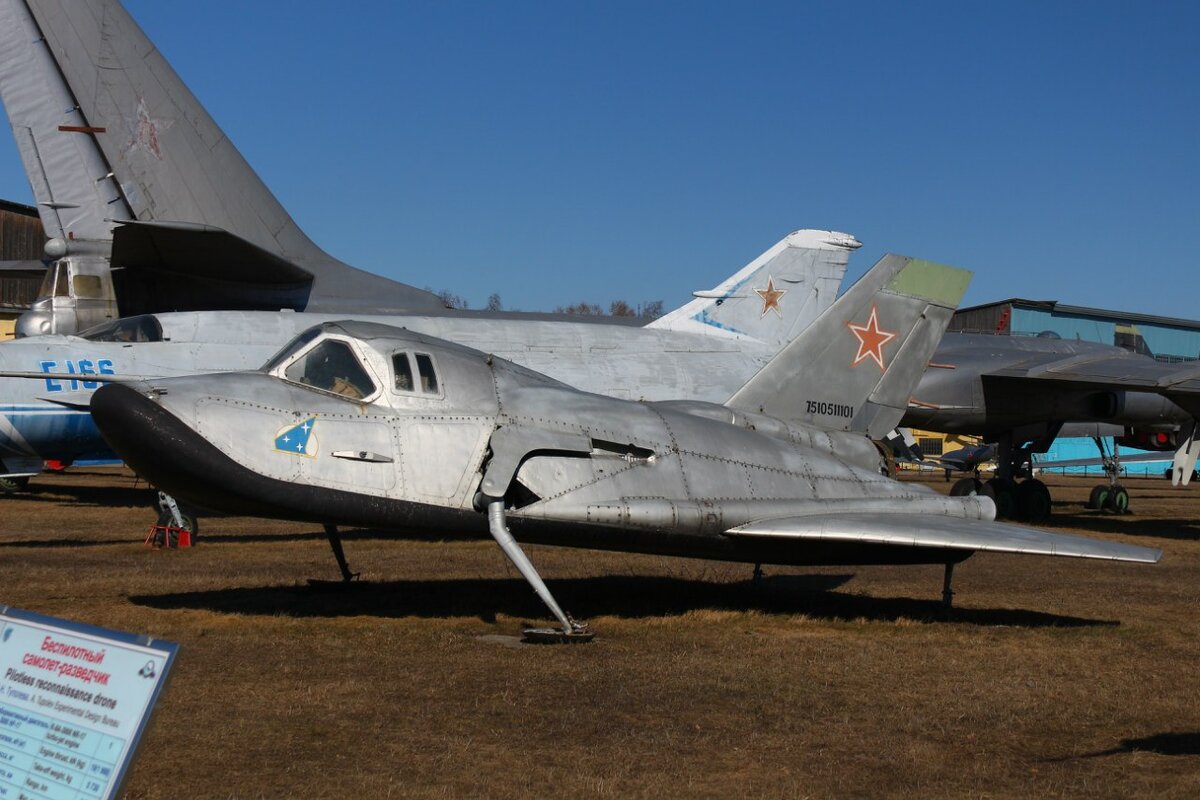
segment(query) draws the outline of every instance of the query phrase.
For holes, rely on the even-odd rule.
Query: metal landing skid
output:
[[[574,620],[561,609],[535,569],[507,528],[503,500],[491,500],[487,507],[490,533],[508,558],[531,586],[561,624],[561,629],[545,628],[528,628],[523,631],[524,640],[533,643],[577,643],[590,641],[595,637],[587,625]]]
[[[309,578],[307,582],[311,587],[347,586],[359,578],[361,573],[351,571],[344,553],[341,539],[336,525],[327,524],[323,526],[341,575],[341,581],[330,581]]]
[[[489,530],[505,554],[531,586],[561,624],[562,628],[528,628],[523,630],[523,640],[530,643],[548,644],[589,642],[595,637],[587,625],[576,621],[561,609],[535,569],[507,528],[502,499],[488,503]],[[343,579],[339,582],[322,581],[312,579],[308,581],[311,586],[348,585],[359,577],[360,573],[350,572],[336,525],[325,525],[324,529]]]

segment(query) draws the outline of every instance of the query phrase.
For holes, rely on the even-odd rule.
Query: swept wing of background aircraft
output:
[[[528,542],[762,563],[803,564],[944,563],[947,602],[952,566],[978,550],[1156,562],[1159,551],[1032,530],[992,521],[995,506],[985,497],[948,497],[885,477],[883,456],[860,426],[895,422],[967,283],[963,271],[906,258],[881,287],[861,281],[723,403],[631,402],[586,393],[487,353],[410,331],[356,322],[327,323],[303,333],[260,371],[106,385],[92,395],[92,415],[118,453],[151,482],[202,506],[240,513],[325,523],[346,578],[335,526],[343,523],[395,529],[490,533],[560,621],[564,637],[587,633],[559,607],[509,530]],[[845,406],[844,424],[771,417],[778,391],[798,383],[803,394]]]
[[[1050,493],[1042,482],[1029,476],[1031,454],[1045,452],[1066,422],[1096,422],[1164,431],[1184,430],[1176,444],[1180,463],[1190,460],[1187,475],[1195,465],[1195,449],[1187,433],[1192,427],[1192,414],[1161,395],[1161,391],[1196,371],[1196,366],[1164,364],[1124,349],[1092,343],[1047,338],[1000,336],[947,332],[905,414],[902,425],[932,431],[977,435],[998,444],[996,477],[979,486],[969,477],[956,484],[955,494],[982,491],[995,499],[999,516],[1018,516],[1038,522],[1050,513]]]

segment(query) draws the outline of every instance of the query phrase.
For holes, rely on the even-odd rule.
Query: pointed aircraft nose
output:
[[[203,437],[169,410],[130,386],[115,383],[102,386],[93,393],[90,408],[95,424],[111,447],[126,464],[155,487],[201,507],[251,511],[252,505],[238,490],[237,483],[239,468]]]
[[[91,395],[90,410],[95,424],[111,447],[128,465],[153,484],[174,494],[178,470],[171,462],[187,461],[186,454],[190,447],[207,443],[174,415],[140,392],[126,385],[114,383],[101,386]]]

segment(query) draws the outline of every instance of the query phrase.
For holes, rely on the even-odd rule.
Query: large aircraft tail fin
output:
[[[25,168],[46,235],[77,246],[87,243],[92,252],[106,253],[114,221],[129,219],[131,214],[97,141],[93,126],[78,105],[24,0],[0,0],[0,97],[9,118],[17,148]]]
[[[130,213],[108,216],[177,228],[214,229],[291,265],[295,269],[242,275],[241,284],[263,283],[269,289],[262,302],[250,301],[252,307],[269,308],[281,291],[272,284],[289,284],[297,269],[310,275],[300,293],[306,297],[305,310],[425,310],[445,307],[434,294],[357,270],[329,256],[304,234],[118,0],[0,0],[0,5],[27,9],[44,42],[37,45],[53,62],[85,124],[56,128],[57,134],[89,138],[107,164],[112,184]],[[167,252],[150,282],[169,283],[177,273]],[[78,173],[76,181],[95,179]]]
[[[820,317],[769,362],[728,400],[725,405],[758,412],[788,420],[810,423],[827,429],[865,432],[876,440],[898,425],[910,398],[969,282],[971,272],[930,262],[887,254]]]
[[[776,352],[822,314],[833,302],[843,278],[850,253],[862,244],[850,234],[821,230],[799,230],[790,234],[712,290],[694,292],[695,299],[650,323],[650,327],[738,338],[745,337],[768,343]]]

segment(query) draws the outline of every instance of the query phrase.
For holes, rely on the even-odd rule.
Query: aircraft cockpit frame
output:
[[[377,352],[350,336],[320,327],[313,327],[297,336],[264,366],[263,371],[288,383],[357,403],[370,404],[384,397],[382,387],[388,383],[381,379],[380,375],[390,375],[390,371]]]
[[[312,327],[298,335],[263,367],[262,371],[289,383],[362,404],[381,403],[393,406],[409,406],[412,400],[441,401],[446,397],[436,354],[414,342],[409,346],[391,343],[382,349],[329,324]]]

